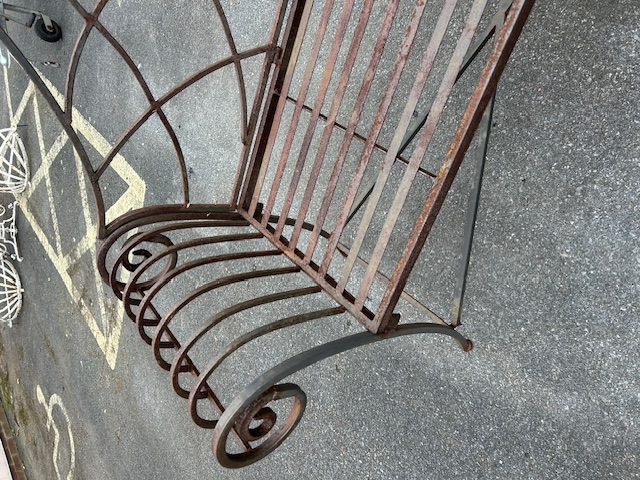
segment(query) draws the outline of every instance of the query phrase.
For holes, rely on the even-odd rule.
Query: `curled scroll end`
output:
[[[306,405],[306,395],[298,385],[288,383],[272,386],[265,391],[255,400],[251,402],[247,396],[245,401],[234,401],[221,417],[214,431],[212,442],[212,452],[221,465],[228,468],[240,468],[251,464],[265,457],[278,447],[296,427],[303,415]],[[293,404],[287,417],[281,426],[277,426],[277,416],[274,410],[267,405],[289,398],[293,398]],[[233,427],[241,440],[250,446],[243,453],[228,453],[227,448],[227,439]],[[254,446],[249,443],[262,441]],[[257,422],[257,426],[250,427]],[[233,409],[234,404],[238,407]]]

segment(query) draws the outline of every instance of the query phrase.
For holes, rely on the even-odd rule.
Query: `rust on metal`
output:
[[[377,1],[283,0],[278,3],[266,42],[240,50],[220,0],[212,0],[211,8],[219,20],[229,54],[212,62],[157,97],[134,59],[100,19],[110,0],[98,0],[90,10],[76,0],[67,0],[83,21],[67,69],[63,100],[60,105],[16,44],[0,28],[0,39],[25,70],[67,134],[88,177],[95,202],[99,248],[97,256],[98,273],[120,301],[143,342],[149,345],[158,366],[168,372],[174,392],[187,401],[189,415],[198,426],[212,430],[212,452],[222,465],[235,469],[258,461],[279,446],[302,419],[307,396],[298,385],[282,382],[290,375],[328,357],[356,347],[403,335],[433,333],[450,336],[467,352],[473,344],[457,331],[463,293],[454,298],[450,322],[405,288],[479,125],[486,145],[496,86],[535,0],[501,0],[493,12],[487,0]],[[232,69],[237,84],[241,153],[227,204],[192,204],[186,154],[164,109],[176,96],[221,69]],[[73,125],[73,108],[77,102],[76,79],[90,35],[100,36],[122,59],[146,98],[145,107],[99,160],[93,164]],[[113,160],[151,118],[158,118],[175,151],[175,170],[179,177],[179,203],[150,205],[124,213],[107,224],[104,189]],[[213,387],[224,367],[253,346],[273,339],[273,366],[267,366],[226,405]],[[280,338],[317,324],[322,331],[332,322],[339,323],[344,313],[356,317],[365,331],[296,350],[298,341],[282,344]],[[250,99],[245,74],[247,61],[258,59],[263,63]],[[427,322],[402,324],[398,308],[402,298]],[[473,214],[465,232],[467,244],[459,286],[464,287],[475,218]],[[275,407],[288,403],[284,415]]]

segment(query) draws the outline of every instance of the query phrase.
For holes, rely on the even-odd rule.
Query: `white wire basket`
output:
[[[17,201],[8,205],[8,210],[11,212],[9,217],[0,221],[0,256],[8,255],[14,260],[21,262],[23,259],[19,253],[17,242],[16,212]],[[0,205],[0,217],[4,216],[7,210],[4,206]],[[7,246],[11,246],[14,253],[10,253]]]
[[[7,324],[11,327],[19,314],[22,304],[22,298],[23,290],[19,276],[13,264],[7,259],[0,257],[0,321]]]
[[[10,128],[0,129],[0,192],[6,192],[14,194],[23,192],[27,188],[29,177],[29,170],[28,159],[24,145],[14,126]]]

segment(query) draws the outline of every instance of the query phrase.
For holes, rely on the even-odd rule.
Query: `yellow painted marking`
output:
[[[14,116],[10,91],[8,74],[8,70],[7,66],[3,66],[5,89],[7,104],[9,112],[10,118],[13,118]]]
[[[55,205],[53,193],[53,189],[48,172],[55,158],[66,141],[66,134],[63,142],[56,142],[57,146],[62,143],[56,151],[46,151],[45,148],[41,122],[38,99],[35,95],[33,98],[33,105],[40,156],[43,168],[39,168],[38,171],[46,171],[48,175],[39,177],[44,178],[49,202],[49,205]],[[57,216],[56,208],[51,208],[51,221],[54,229],[55,249],[58,252],[62,251],[60,231]]]
[[[60,431],[53,417],[53,409],[57,406],[66,420],[69,443],[69,453],[70,457],[68,471],[66,480],[72,480],[75,467],[75,446],[69,416],[63,403],[62,400],[58,394],[52,394],[48,402],[39,384],[37,385],[36,392],[37,398],[39,403],[44,406],[47,414],[47,422],[46,426],[49,431],[53,430],[54,435],[53,454],[53,462],[58,480],[62,480],[62,476],[60,472],[60,467],[58,464],[58,454],[60,442]]]
[[[30,184],[25,191],[17,197],[23,212],[38,239],[58,272],[63,283],[87,324],[111,368],[115,368],[124,313],[122,306],[106,300],[101,288],[103,284],[95,263],[96,251],[95,224],[90,217],[93,200],[90,196],[86,178],[77,154],[75,156],[76,173],[78,180],[78,192],[54,192],[49,173],[60,153],[68,141],[66,133],[62,130],[49,149],[45,147],[41,119],[41,111],[34,85],[30,82],[15,113],[11,113],[11,125],[18,125],[29,103],[33,105],[34,118],[41,163],[32,176]],[[128,185],[127,191],[105,212],[107,222],[128,211],[143,206],[146,189],[145,183],[121,155],[117,155],[110,166]],[[64,252],[56,207],[65,208],[65,195],[74,195],[80,193],[85,232],[79,232],[75,244],[70,251]],[[75,108],[72,113],[74,129],[81,135],[104,157],[112,146]],[[53,241],[38,222],[37,207],[43,208],[31,200],[31,195],[44,180],[47,194],[47,200],[53,232]],[[74,279],[70,273],[76,270],[74,266],[86,252],[90,253],[93,273],[89,279]],[[84,290],[87,280],[95,281],[98,288],[99,321],[90,310]],[[63,101],[63,95],[41,74],[43,81],[60,105]],[[4,69],[8,104],[11,100],[8,85],[8,72]],[[68,231],[64,235],[74,235]]]

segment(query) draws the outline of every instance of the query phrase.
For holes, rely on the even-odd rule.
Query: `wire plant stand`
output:
[[[29,181],[29,166],[27,154],[22,140],[18,134],[17,127],[10,127],[12,128],[0,129],[0,192],[16,194],[21,193],[26,189]]]
[[[277,448],[300,422],[306,406],[306,392],[286,378],[320,361],[353,348],[401,336],[434,333],[451,337],[467,352],[473,345],[458,330],[496,86],[533,5],[533,0],[406,1],[296,0],[279,2],[267,42],[240,50],[220,0],[212,0],[230,53],[203,68],[156,97],[133,57],[100,20],[109,0],[99,0],[91,10],[76,0],[68,1],[84,22],[71,55],[62,102],[58,103],[36,71],[9,37],[0,30],[0,38],[46,100],[71,141],[90,182],[96,206],[99,271],[125,309],[159,366],[167,371],[175,393],[187,400],[189,415],[198,426],[212,430],[212,452],[224,467],[237,468],[256,462]],[[221,69],[232,69],[236,77],[242,149],[228,203],[192,203],[187,158],[166,109],[175,96]],[[99,36],[124,61],[148,103],[105,155],[93,160],[73,126],[76,76],[89,37]],[[476,173],[469,202],[457,284],[449,317],[442,316],[407,292],[406,285],[475,135],[479,142],[475,155]],[[152,118],[158,121],[175,149],[181,202],[143,206],[107,222],[104,188],[110,167],[130,139]],[[229,390],[214,388],[229,360],[273,337],[276,343],[263,363],[274,362],[226,402]],[[307,328],[327,329],[345,313],[361,323],[363,330],[290,353]],[[415,308],[426,322],[403,323],[397,309],[401,300]],[[246,62],[258,60],[263,64],[251,96],[245,78]],[[212,347],[225,327],[234,333],[224,344]],[[252,375],[256,365],[242,372]]]
[[[0,217],[5,216],[8,209],[10,213],[8,218],[0,220],[0,322],[5,323],[12,327],[20,312],[22,305],[22,297],[24,292],[19,275],[15,267],[7,257],[20,262],[23,260],[19,253],[17,242],[17,233],[16,222],[17,202],[14,202],[7,207],[0,205]],[[11,254],[8,247],[14,251]]]
[[[18,316],[22,306],[22,298],[23,290],[19,276],[15,268],[12,263],[2,256],[0,256],[0,321],[7,324],[11,327]]]
[[[10,213],[9,217],[2,220],[0,220],[0,255],[4,256],[8,255],[13,259],[20,262],[24,259],[20,255],[17,243],[17,238],[16,215],[18,202],[14,201],[13,203],[9,204],[8,209]],[[0,205],[0,217],[5,216],[7,210],[4,206]],[[8,245],[12,248],[13,252],[9,254]]]

